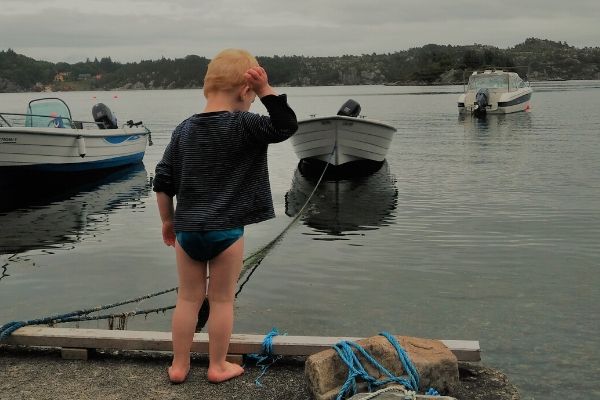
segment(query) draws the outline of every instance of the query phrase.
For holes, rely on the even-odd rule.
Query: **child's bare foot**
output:
[[[185,382],[189,373],[190,369],[190,367],[184,368],[177,368],[173,366],[168,367],[168,372],[169,378],[171,383],[175,384],[179,384]]]
[[[242,374],[244,370],[241,366],[225,361],[222,366],[215,366],[209,365],[208,373],[207,374],[209,382],[214,383],[218,383],[226,381],[236,377]]]

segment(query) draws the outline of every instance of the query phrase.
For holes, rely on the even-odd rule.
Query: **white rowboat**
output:
[[[298,130],[290,139],[295,152],[300,160],[312,159],[330,163],[331,165],[338,166],[354,161],[366,160],[383,162],[390,146],[396,129],[392,126],[378,121],[347,115],[340,115],[346,107],[342,107],[338,115],[311,118],[298,121]],[[360,110],[358,103],[354,103],[359,110],[353,114],[357,115]]]

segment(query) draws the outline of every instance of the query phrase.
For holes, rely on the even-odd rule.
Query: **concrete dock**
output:
[[[254,366],[247,366],[246,371],[241,377],[218,385],[211,384],[206,380],[207,360],[204,355],[195,354],[192,360],[192,370],[185,384],[175,385],[169,384],[166,369],[170,363],[171,354],[167,352],[115,351],[97,351],[86,360],[64,360],[59,349],[0,345],[0,400],[77,399],[85,400],[92,399],[112,400],[121,399],[200,399],[223,400],[235,399],[280,400],[312,399],[304,375],[304,357],[285,357],[272,366],[261,380],[262,388],[256,385],[255,380],[260,374],[260,369]],[[515,387],[509,383],[504,374],[476,363],[460,362],[460,388],[452,395],[458,399],[491,400],[519,400],[519,395]]]

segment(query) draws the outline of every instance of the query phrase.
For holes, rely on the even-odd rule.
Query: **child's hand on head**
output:
[[[249,69],[244,75],[246,81],[250,87],[257,95],[260,98],[270,94],[275,94],[268,82],[268,77],[266,71],[261,66],[257,66]]]

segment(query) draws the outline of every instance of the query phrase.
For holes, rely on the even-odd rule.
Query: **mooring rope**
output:
[[[287,232],[300,218],[303,214],[306,208],[312,199],[323,179],[329,166],[335,152],[337,146],[335,143],[333,148],[329,155],[329,158],[322,172],[313,189],[305,202],[296,215],[281,232],[281,233],[260,249],[249,256],[244,260],[244,264],[238,282],[241,281],[245,273],[249,271],[248,277],[253,273],[256,268],[273,248],[276,244],[280,242]],[[239,287],[235,295],[236,297],[241,291],[248,279],[245,279]]]
[[[394,337],[386,332],[381,332],[380,335],[385,336],[395,349],[402,364],[404,370],[408,377],[395,376],[382,365],[360,345],[352,341],[343,340],[333,346],[335,350],[348,368],[348,375],[335,400],[341,400],[348,394],[354,395],[357,391],[357,384],[356,379],[359,378],[368,383],[369,392],[380,386],[394,382],[399,384],[410,390],[419,391],[419,374],[406,353]],[[388,378],[378,380],[369,374],[365,369],[357,355],[354,351],[355,349],[372,365]]]
[[[115,318],[127,313],[118,313],[105,316],[87,316],[91,313],[113,308],[123,305],[137,302],[171,292],[177,290],[177,288],[168,289],[127,300],[105,305],[98,306],[91,308],[79,310],[57,315],[24,321],[13,321],[3,325],[0,328],[0,340],[8,337],[11,333],[20,328],[29,325],[52,324],[64,322],[69,322],[100,319]],[[136,312],[140,314],[145,313],[156,312],[143,310]]]
[[[47,324],[53,325],[59,323],[107,319],[112,320],[118,318],[122,320],[119,325],[121,329],[124,329],[126,322],[126,318],[137,315],[155,313],[175,308],[175,305],[158,308],[94,316],[89,316],[88,314],[132,303],[140,302],[140,301],[172,292],[179,288],[174,287],[131,299],[106,305],[97,306],[92,308],[79,310],[47,317],[22,321],[13,321],[0,326],[0,340],[4,339],[9,336],[16,330],[25,326]],[[273,247],[284,237],[287,232],[299,219],[308,205],[325,175],[327,169],[338,145],[334,144],[328,160],[312,192],[300,210],[294,218],[283,230],[280,234],[264,246],[244,259],[243,266],[238,283],[242,280],[243,275],[248,271],[250,271],[245,280],[241,283],[235,296],[239,294],[251,275]],[[110,324],[111,329],[113,324]]]

